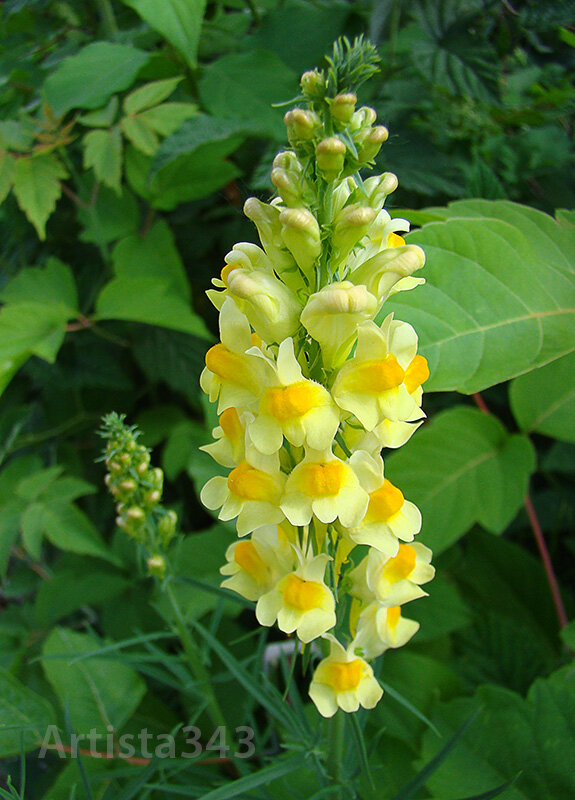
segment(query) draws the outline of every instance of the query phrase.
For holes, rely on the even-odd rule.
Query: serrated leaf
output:
[[[32,558],[39,561],[41,557],[41,547],[45,523],[46,506],[43,503],[35,502],[28,506],[22,516],[21,522],[22,540],[25,549]]]
[[[189,303],[165,279],[120,277],[112,280],[103,288],[97,300],[96,311],[97,319],[118,319],[157,325],[193,334],[201,338],[212,339],[203,321],[190,307]]]
[[[241,119],[248,121],[252,129],[283,142],[285,135],[285,127],[283,123],[284,110],[271,107],[280,100],[288,99],[298,94],[297,77],[272,51],[259,49],[243,53],[223,56],[205,68],[199,86],[200,96],[204,107],[216,116]]]
[[[117,243],[112,252],[112,260],[117,278],[154,278],[162,280],[172,285],[183,298],[188,299],[190,295],[190,286],[170,228],[164,220],[159,220],[148,230],[145,236],[136,235],[128,236]]]
[[[113,189],[117,194],[121,194],[122,158],[122,139],[119,127],[114,127],[108,130],[95,130],[88,133],[84,138],[84,165],[86,169],[94,168],[97,179]]]
[[[197,67],[197,50],[205,7],[205,0],[163,0],[162,4],[154,0],[124,0],[125,4],[134,9],[152,28],[160,33],[184,58],[189,66],[193,68]]]
[[[43,519],[45,535],[53,544],[62,550],[69,552],[98,557],[116,564],[118,559],[107,547],[97,530],[86,515],[74,505],[57,501],[53,501],[46,505],[46,511]]]
[[[128,45],[105,42],[93,42],[82,49],[75,55],[64,59],[44,83],[44,96],[56,115],[61,116],[74,108],[97,109],[107,103],[112,95],[126,89],[131,85],[139,71],[149,58],[149,54]]]
[[[422,539],[438,553],[454,542],[477,522],[492,532],[502,532],[516,514],[526,494],[529,477],[535,466],[535,454],[530,442],[525,436],[508,434],[499,420],[474,409],[460,406],[448,410],[434,417],[430,424],[420,430],[407,447],[386,459],[386,476],[401,488],[407,498],[417,504],[423,515]]]
[[[140,113],[138,117],[144,124],[155,132],[164,137],[169,136],[180,127],[185,120],[195,116],[198,112],[195,105],[188,103],[166,103],[146,110]]]
[[[81,241],[99,244],[112,242],[137,231],[140,219],[138,204],[135,197],[125,186],[120,195],[104,186],[100,186],[97,195],[95,203],[80,209],[78,215],[84,227],[80,237]]]
[[[575,352],[516,379],[510,384],[510,396],[511,408],[520,428],[525,431],[541,433],[565,442],[575,442]]]
[[[104,128],[108,128],[114,123],[119,106],[119,101],[117,96],[113,96],[107,104],[102,108],[83,114],[78,117],[78,121],[82,124],[91,127]]]
[[[124,134],[138,150],[146,155],[150,156],[154,155],[159,145],[159,141],[158,137],[155,133],[138,115],[134,117],[126,117],[121,120],[121,129]]]
[[[412,323],[420,336],[421,349],[430,362],[431,377],[425,388],[435,391],[456,389],[468,393],[478,391],[546,364],[575,350],[575,229],[559,225],[553,218],[539,211],[505,201],[476,201],[459,201],[444,209],[433,209],[446,221],[430,223],[408,237],[409,242],[421,245],[427,254],[427,263],[422,273],[427,282],[413,292],[401,292],[385,304],[385,312],[394,311],[398,318]]]
[[[22,157],[16,160],[13,178],[13,190],[19,206],[29,220],[34,226],[41,240],[45,240],[45,225],[54,208],[61,194],[61,186],[60,181],[67,177],[66,169],[54,153],[50,153],[31,157]]]
[[[22,751],[27,752],[39,747],[48,727],[56,722],[53,707],[43,698],[18,681],[9,671],[0,668],[0,758],[19,755]]]
[[[2,203],[11,190],[13,182],[15,169],[15,160],[8,152],[4,151],[0,153],[0,203]]]
[[[45,673],[62,705],[68,708],[72,725],[76,733],[87,733],[94,727],[98,733],[108,733],[107,724],[118,730],[131,717],[145,693],[145,684],[133,669],[119,661],[96,656],[99,644],[89,635],[57,627],[51,632],[44,645],[42,653],[42,663]],[[74,657],[94,652],[94,657],[74,663]]]
[[[133,115],[159,104],[170,96],[181,82],[183,78],[180,76],[177,77],[151,82],[139,88],[127,95],[123,102],[123,108],[126,114]]]
[[[16,489],[16,493],[25,500],[34,501],[50,487],[62,473],[63,467],[59,465],[58,465],[36,472],[28,476],[19,482]]]
[[[70,267],[56,258],[50,257],[43,268],[26,268],[17,273],[11,281],[4,286],[0,292],[0,300],[9,305],[27,305],[31,303],[46,306],[67,319],[75,317],[78,312],[78,298],[74,278]]]

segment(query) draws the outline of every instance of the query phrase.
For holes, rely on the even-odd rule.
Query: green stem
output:
[[[96,4],[98,8],[106,36],[109,38],[116,38],[119,32],[118,26],[116,20],[112,6],[109,0],[96,0]]]
[[[328,722],[328,740],[327,769],[330,779],[336,790],[331,796],[336,800],[343,800],[343,786],[341,785],[343,752],[345,725],[345,713],[339,709],[336,713]]]
[[[202,660],[201,653],[191,636],[180,607],[169,581],[163,586],[174,613],[177,630],[192,674],[200,685],[206,695],[208,712],[214,725],[219,726],[225,726],[225,719],[213,690],[209,677]]]

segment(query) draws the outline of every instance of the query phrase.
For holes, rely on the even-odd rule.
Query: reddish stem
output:
[[[525,507],[542,561],[560,625],[563,629],[568,623],[568,619],[560,592],[558,583],[543,532],[529,494],[527,494],[524,501]],[[473,393],[473,398],[480,410],[484,413],[489,414],[491,413],[483,398],[479,392]]]
[[[77,751],[81,756],[96,758],[96,759],[121,760],[131,764],[145,766],[149,764],[152,759],[141,757],[132,757],[124,756],[118,753],[111,754],[102,752],[94,752],[90,750],[79,748],[75,751],[70,746],[57,744],[48,745],[48,749],[68,754],[72,754]],[[218,758],[214,757],[200,759],[194,763],[203,765],[218,764],[226,764],[231,763],[232,759],[227,757]]]
[[[537,516],[533,505],[530,496],[527,495],[524,502],[525,506],[545,570],[553,599],[557,615],[561,628],[564,628],[568,623],[568,619],[563,602],[545,539]]]

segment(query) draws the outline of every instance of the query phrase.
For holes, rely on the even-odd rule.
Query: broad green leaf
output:
[[[107,185],[117,193],[121,194],[122,158],[122,139],[119,127],[114,127],[107,130],[95,130],[88,133],[84,138],[84,165],[86,169],[94,168],[97,179]]]
[[[283,123],[284,109],[272,108],[272,104],[290,99],[298,94],[297,76],[272,52],[263,48],[243,53],[223,56],[206,67],[199,84],[200,97],[204,106],[215,116],[242,119],[248,121],[252,129],[283,142],[285,138],[285,127]]]
[[[134,9],[153,29],[157,31],[182,55],[189,66],[195,68],[197,64],[197,50],[205,7],[205,0],[162,0],[161,4],[155,0],[124,0],[125,4]]]
[[[123,107],[126,114],[132,115],[157,105],[161,103],[171,95],[183,78],[179,76],[177,77],[164,80],[154,81],[143,86],[130,93],[123,101]]]
[[[27,268],[18,272],[12,280],[0,290],[0,300],[11,305],[23,304],[27,305],[31,303],[45,305],[55,310],[68,319],[75,317],[78,312],[78,300],[76,287],[71,268],[54,257],[48,259],[44,268]]]
[[[58,117],[74,108],[97,109],[106,104],[112,95],[128,88],[133,82],[138,72],[149,58],[148,54],[129,45],[106,42],[93,42],[82,49],[76,55],[65,58],[48,78],[44,85],[44,97]]]
[[[409,236],[409,242],[421,245],[427,254],[427,264],[421,273],[428,282],[411,292],[400,293],[385,304],[385,312],[394,311],[397,317],[413,324],[419,335],[422,353],[429,359],[431,376],[426,388],[433,391],[456,389],[470,394],[519,375],[570,353],[575,349],[575,229],[560,225],[551,217],[539,211],[505,201],[462,201],[432,212],[443,214],[444,222],[432,222]]]
[[[19,121],[12,119],[0,120],[0,147],[19,152],[26,152],[31,148],[34,138],[34,127],[25,119]]]
[[[242,119],[220,119],[204,115],[200,115],[183,124],[179,129],[163,142],[154,159],[151,173],[152,177],[160,170],[181,156],[190,155],[200,148],[219,142],[230,141],[229,149],[224,155],[234,150],[251,129],[250,124]],[[209,153],[207,147],[204,152]]]
[[[202,319],[193,311],[188,303],[167,279],[141,277],[143,278],[119,277],[109,282],[101,292],[97,300],[96,311],[98,319],[110,319],[127,320],[161,326],[190,333],[205,339],[212,339]]]
[[[0,203],[2,203],[11,190],[13,182],[15,169],[15,159],[5,151],[0,152]]]
[[[130,116],[121,120],[121,128],[123,133],[126,137],[134,146],[137,149],[146,155],[150,156],[154,155],[159,145],[159,139],[155,132],[138,116]]]
[[[62,465],[57,465],[31,474],[19,482],[16,491],[19,496],[28,501],[34,501],[50,487],[63,471]]]
[[[138,364],[150,381],[156,383],[163,382],[175,391],[195,400],[200,394],[199,379],[205,364],[205,354],[209,344],[208,340],[163,328],[146,328],[134,344],[134,354]]]
[[[497,418],[471,408],[458,406],[435,416],[429,424],[418,431],[408,446],[386,459],[386,476],[401,488],[407,498],[417,504],[423,515],[422,539],[437,553],[454,542],[477,522],[492,532],[501,533],[516,514],[526,494],[529,477],[535,466],[534,450],[527,437],[520,435],[509,435]]]
[[[46,700],[22,684],[9,672],[0,667],[0,757],[4,758],[19,755],[22,751],[26,752],[39,747],[47,728],[55,722],[54,710]]]
[[[50,362],[54,361],[64,338],[67,321],[77,315],[77,297],[75,283],[69,268],[56,259],[49,259],[44,269],[28,268],[20,271],[2,290],[0,298],[6,304],[0,311],[0,394],[17,371],[31,355],[36,355]]]
[[[97,244],[109,243],[128,235],[137,232],[140,220],[139,208],[136,199],[130,190],[124,187],[120,195],[104,186],[100,186],[97,193],[96,201],[88,206],[80,209],[78,215],[84,229],[80,235],[82,241]]]
[[[156,278],[170,283],[182,297],[188,299],[190,295],[190,286],[170,228],[164,220],[159,220],[148,230],[145,236],[135,235],[129,236],[119,241],[112,252],[112,257],[115,273],[118,278]]]
[[[22,542],[27,553],[34,559],[39,561],[41,557],[41,549],[43,534],[45,527],[46,506],[40,502],[34,502],[27,507],[22,516],[20,524],[22,535]]]
[[[64,551],[98,557],[114,563],[118,560],[107,547],[97,530],[86,515],[74,505],[54,501],[45,505],[44,526],[45,534],[52,543]]]
[[[13,177],[14,182],[13,190],[20,207],[28,219],[34,226],[41,240],[45,240],[45,228],[47,220],[53,211],[61,194],[61,180],[67,177],[66,169],[54,153],[49,153],[30,157],[24,156],[16,160]]]
[[[241,174],[239,169],[225,158],[242,143],[238,137],[222,142],[209,143],[190,154],[181,156],[150,176],[151,159],[130,147],[127,151],[126,166],[126,174],[131,187],[156,209],[171,210],[181,203],[205,197],[228,183]]]
[[[450,800],[487,791],[495,785],[518,778],[516,784],[504,793],[505,800],[546,800],[572,797],[575,792],[575,773],[572,766],[575,761],[575,676],[572,667],[567,666],[547,678],[536,680],[525,699],[513,692],[494,686],[481,687],[474,698],[461,699],[440,706],[433,718],[443,735],[449,735],[474,708],[482,707],[483,711],[464,734],[458,746],[426,784],[432,798]],[[437,752],[439,741],[435,735],[427,733],[424,740],[423,758],[427,759]]]
[[[44,645],[42,656],[42,663],[45,673],[61,703],[63,708],[68,707],[72,725],[75,732],[88,734],[93,727],[99,733],[107,733],[107,726],[112,725],[117,731],[131,717],[145,694],[145,684],[137,673],[130,667],[116,660],[94,656],[74,663],[74,658],[87,653],[97,653],[99,644],[89,635],[58,627],[51,632]]]
[[[78,117],[78,121],[82,124],[91,127],[102,128],[109,128],[115,121],[119,105],[119,101],[117,96],[113,96],[107,104],[102,108],[83,114]]]
[[[510,400],[513,413],[521,429],[528,432],[538,432],[562,441],[575,442],[575,353],[572,353],[547,365],[515,379],[510,386]]]
[[[145,110],[138,115],[138,119],[148,126],[153,131],[164,137],[168,136],[178,129],[185,120],[195,116],[198,112],[196,106],[190,103],[177,103],[167,103]]]
[[[102,570],[101,566],[93,567],[86,571],[86,565],[79,565],[60,570],[49,580],[43,582],[37,595],[34,608],[34,615],[36,624],[42,627],[48,627],[77,609],[87,606],[98,605],[119,595],[129,584],[128,579],[117,572]]]

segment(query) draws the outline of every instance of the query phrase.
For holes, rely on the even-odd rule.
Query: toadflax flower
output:
[[[243,211],[256,226],[262,246],[238,242],[229,253],[209,295],[220,314],[220,341],[208,351],[200,385],[217,407],[220,422],[213,430],[213,441],[202,448],[229,472],[210,478],[201,491],[202,502],[222,520],[235,520],[238,537],[227,549],[222,585],[256,603],[256,619],[265,627],[275,626],[324,655],[314,669],[309,694],[322,716],[374,707],[383,694],[369,661],[407,642],[420,627],[402,609],[426,594],[423,588],[434,576],[429,548],[415,540],[422,526],[421,512],[388,477],[381,449],[403,447],[423,422],[422,387],[429,375],[426,359],[419,352],[415,328],[384,311],[393,293],[415,289],[423,280],[416,275],[426,261],[422,249],[406,240],[409,222],[390,216],[383,203],[399,182],[394,174],[363,176],[388,135],[370,107],[357,108],[356,84],[366,44],[336,49],[327,71],[305,72],[300,85],[307,108],[291,108],[285,117],[290,147],[275,157],[271,177],[278,194],[268,203],[249,197]]]

